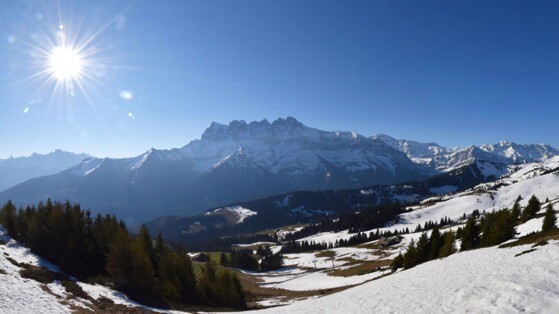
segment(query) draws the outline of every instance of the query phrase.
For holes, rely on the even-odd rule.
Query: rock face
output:
[[[94,212],[115,213],[128,223],[134,225],[159,216],[177,214],[187,215],[199,213],[203,210],[237,201],[243,201],[298,190],[309,190],[353,188],[376,184],[390,184],[425,178],[425,166],[414,163],[406,154],[376,138],[370,138],[351,132],[328,132],[307,127],[292,117],[271,122],[265,120],[258,122],[233,121],[227,125],[213,122],[202,135],[200,140],[193,141],[181,148],[169,150],[151,150],[137,157],[124,159],[90,158],[69,169],[56,174],[32,179],[0,193],[0,201],[11,199],[17,204],[26,205],[50,198],[57,200],[69,200],[79,202]]]

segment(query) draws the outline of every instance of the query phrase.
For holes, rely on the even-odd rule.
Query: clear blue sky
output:
[[[326,130],[351,130],[366,135],[385,133],[395,137],[437,142],[449,146],[490,143],[504,139],[522,143],[539,142],[559,146],[559,3],[551,1],[182,1],[62,1],[58,2],[14,1],[2,3],[0,24],[0,157],[52,151],[56,148],[102,156],[132,156],[149,149],[180,147],[197,138],[212,121],[225,123],[234,119],[257,120],[293,116],[307,125]],[[51,85],[38,89],[40,79],[24,79],[34,73],[38,55],[30,52],[43,38],[55,36],[58,20],[58,6],[64,30],[84,39],[110,23],[87,47],[92,52],[91,63],[97,64],[84,86],[88,100],[79,89],[70,97],[53,96]],[[121,98],[123,90],[133,97]]]

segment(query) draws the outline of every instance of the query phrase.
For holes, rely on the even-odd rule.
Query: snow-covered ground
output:
[[[43,290],[39,282],[21,277],[19,273],[20,268],[12,264],[6,259],[5,252],[9,252],[9,247],[4,246],[0,246],[0,279],[0,312],[5,313],[71,313],[70,305],[64,305],[60,303],[58,297],[48,293]]]
[[[36,266],[44,266],[52,269],[54,266],[43,261],[27,249],[22,247],[16,242],[10,239],[5,234],[4,230],[0,225],[0,240],[7,243],[4,245],[0,245],[0,312],[5,313],[71,313],[71,306],[61,304],[56,294],[60,293],[60,285],[54,284],[49,285],[54,294],[47,293],[39,282],[21,277],[19,272],[21,268],[15,265],[8,260],[9,257],[19,263],[25,263]]]
[[[538,313],[556,313],[559,308],[559,244],[554,241],[544,246],[537,247],[536,251],[516,256],[518,254],[530,250],[532,246],[523,246],[506,249],[494,247],[459,253],[444,259],[432,261],[386,277],[324,297],[295,302],[289,305],[257,311],[259,313],[360,313],[439,313],[444,312],[473,313],[515,313],[519,312]]]

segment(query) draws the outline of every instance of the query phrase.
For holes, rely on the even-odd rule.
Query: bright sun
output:
[[[78,52],[73,49],[69,47],[59,46],[55,46],[52,50],[49,56],[49,70],[54,77],[58,80],[65,80],[78,79],[79,75],[81,74],[83,62],[82,63],[82,58]]]

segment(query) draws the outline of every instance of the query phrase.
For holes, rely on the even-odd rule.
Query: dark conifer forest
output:
[[[245,307],[244,293],[240,282],[236,275],[226,269],[217,269],[213,262],[207,262],[200,274],[196,275],[191,261],[184,250],[180,247],[176,250],[165,244],[160,234],[155,241],[143,225],[137,235],[131,235],[124,223],[113,216],[92,215],[89,211],[81,209],[79,204],[53,202],[49,200],[45,203],[18,209],[9,201],[0,210],[0,221],[10,236],[31,249],[34,253],[59,266],[61,271],[80,280],[107,284],[113,288],[125,293],[134,300],[146,305],[168,308],[175,308],[190,305],[215,306],[241,309]]]

